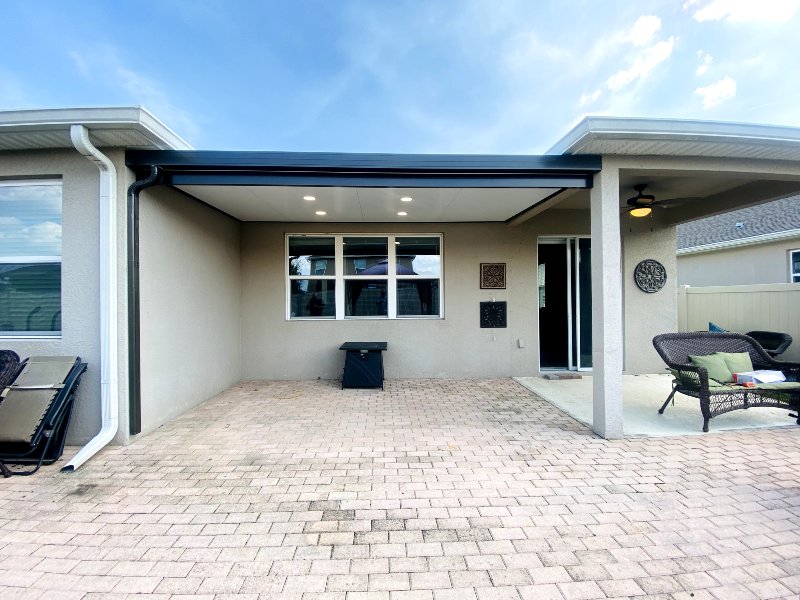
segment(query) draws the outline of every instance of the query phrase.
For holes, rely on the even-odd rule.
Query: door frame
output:
[[[593,367],[580,367],[580,348],[575,355],[577,360],[573,360],[574,340],[580,345],[581,323],[579,312],[580,306],[580,286],[576,279],[573,283],[573,275],[577,276],[578,268],[579,252],[573,250],[573,245],[577,250],[578,240],[583,239],[591,240],[591,234],[548,234],[537,236],[536,243],[537,287],[537,305],[538,303],[538,282],[539,246],[544,240],[555,241],[563,241],[566,247],[566,257],[565,266],[566,270],[567,290],[566,298],[567,306],[567,364],[565,368],[552,367],[542,368],[541,361],[541,340],[540,333],[539,312],[537,307],[537,347],[539,359],[539,371],[565,371],[591,372]],[[573,303],[573,286],[575,298]],[[570,240],[576,242],[571,245]],[[591,328],[591,322],[588,326]]]

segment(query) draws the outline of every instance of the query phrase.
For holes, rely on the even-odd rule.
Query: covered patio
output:
[[[623,426],[626,437],[637,436],[650,437],[704,435],[701,428],[703,421],[698,399],[678,393],[662,415],[657,412],[671,392],[673,377],[668,374],[643,374],[639,375],[622,375]],[[593,408],[592,397],[593,382],[590,374],[578,378],[548,379],[541,377],[519,377],[515,379],[532,392],[587,426],[591,428]],[[795,419],[788,417],[789,411],[784,409],[759,407],[746,410],[738,410],[716,416],[711,422],[711,431],[729,431],[779,427],[796,427]]]
[[[800,427],[712,433],[701,436],[605,440],[511,379],[389,379],[385,391],[341,390],[337,381],[245,381],[125,446],[108,446],[76,472],[62,475],[54,464],[33,477],[7,479],[0,490],[0,597],[25,599],[184,598],[380,600],[591,599],[639,596],[705,599],[797,597],[800,592],[799,476]]]
[[[738,124],[591,117],[584,120],[543,156],[415,156],[302,153],[127,150],[125,163],[137,178],[129,188],[129,254],[135,268],[128,270],[129,400],[122,413],[120,438],[133,440],[235,382],[252,379],[331,379],[340,372],[339,344],[348,341],[389,341],[388,378],[535,377],[548,368],[592,371],[592,431],[607,439],[623,438],[622,376],[660,372],[663,366],[652,347],[652,336],[677,329],[675,226],[682,222],[800,192],[800,170],[796,167],[800,137],[795,129]],[[401,315],[399,291],[414,271],[373,271],[369,263],[357,268],[355,260],[399,261],[395,248],[407,247],[412,239],[435,247],[436,269],[422,283],[437,294],[415,295],[426,310]],[[388,297],[387,309],[360,314],[358,277]],[[660,288],[644,292],[633,278],[638,264],[658,263],[664,275]],[[315,264],[314,272],[293,271],[292,255],[309,238],[326,248],[307,258]],[[478,268],[485,264],[501,265],[508,277],[497,290],[478,287]],[[486,329],[478,318],[483,303],[498,301],[507,312],[507,323]],[[357,260],[348,249],[358,238],[378,240],[385,250]],[[325,297],[326,314],[305,314],[311,289]],[[654,209],[646,219],[629,216],[635,194]],[[548,265],[542,249],[555,244],[568,250]],[[546,284],[557,279],[565,285],[557,302]],[[558,327],[547,309],[559,304]],[[184,361],[172,360],[192,348]]]

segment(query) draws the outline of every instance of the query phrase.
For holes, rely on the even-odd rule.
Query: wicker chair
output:
[[[0,393],[15,379],[20,366],[20,358],[15,351],[8,350],[0,350]]]
[[[772,358],[774,358],[786,351],[791,344],[793,340],[789,334],[777,332],[765,331],[751,331],[744,334],[756,340]]]
[[[735,410],[753,407],[775,407],[796,410],[800,407],[800,364],[774,360],[752,337],[736,333],[689,332],[657,335],[653,339],[653,346],[675,376],[672,391],[658,412],[662,414],[677,392],[699,399],[703,420],[703,431],[707,433],[709,420],[714,416]],[[747,352],[750,356],[754,369],[781,370],[788,381],[782,384],[759,385],[752,389],[734,385],[711,385],[707,369],[691,362],[690,355],[708,355],[717,352]],[[789,415],[795,418],[800,425],[800,415]]]

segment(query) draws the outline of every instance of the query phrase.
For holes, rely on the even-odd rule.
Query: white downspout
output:
[[[99,193],[100,227],[100,360],[101,382],[101,430],[60,470],[64,472],[74,471],[112,440],[117,433],[119,420],[118,340],[117,263],[118,245],[116,208],[117,204],[117,172],[111,160],[103,154],[91,143],[88,130],[84,125],[71,125],[70,136],[74,147],[89,160],[95,163],[100,172]]]

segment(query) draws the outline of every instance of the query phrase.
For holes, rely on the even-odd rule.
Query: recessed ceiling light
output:
[[[404,211],[400,211],[396,214],[399,216],[406,216],[408,213]]]
[[[401,197],[401,201],[404,202],[410,202],[414,199],[412,197],[406,196],[405,197]]]
[[[326,211],[322,210],[317,210],[319,211],[315,211],[315,214],[319,216],[324,216],[328,213]]]
[[[312,201],[316,200],[316,197],[311,195],[307,195],[303,196],[303,199],[307,201]]]

